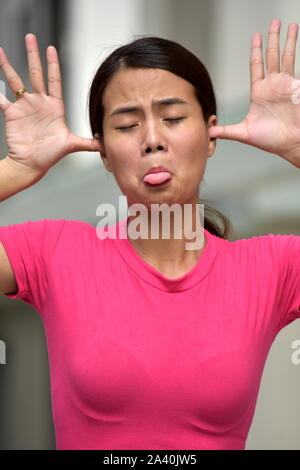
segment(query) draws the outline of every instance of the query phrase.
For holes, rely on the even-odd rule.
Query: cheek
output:
[[[207,137],[203,132],[195,130],[194,132],[190,132],[185,135],[183,140],[182,138],[178,144],[177,149],[183,152],[185,156],[187,161],[191,162],[197,160],[197,161],[206,159],[208,152],[208,148]]]
[[[129,169],[134,165],[134,155],[136,154],[136,150],[134,150],[132,143],[128,142],[124,138],[122,142],[121,139],[116,139],[112,144],[106,145],[106,153],[107,157],[110,161],[113,171],[119,172],[121,171],[125,172]]]
[[[181,132],[177,134],[178,136],[177,142],[184,146],[189,146],[189,148],[193,148],[204,149],[207,144],[208,135],[205,128],[200,124],[195,122],[190,125],[185,127],[182,133]]]
[[[110,162],[111,168],[116,181],[122,191],[125,192],[131,187],[134,186],[135,187],[137,183],[139,172],[138,162],[135,156],[137,155],[136,149],[134,150],[131,145],[127,145],[123,143],[123,145],[116,145],[116,142],[114,145],[106,148],[107,152],[107,156]]]
[[[194,138],[192,141],[195,147],[196,148],[197,148],[202,152],[203,152],[207,151],[208,147],[207,149],[208,142],[207,135],[203,130],[202,128],[194,133]]]

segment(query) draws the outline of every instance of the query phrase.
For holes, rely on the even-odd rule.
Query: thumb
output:
[[[247,138],[246,128],[245,124],[241,123],[239,124],[232,125],[226,126],[216,126],[210,127],[208,131],[210,139],[211,138],[218,138],[232,140],[236,140],[241,142],[245,142]]]
[[[73,152],[80,151],[101,152],[103,151],[103,149],[99,139],[93,138],[87,138],[76,136],[74,136],[73,141]]]

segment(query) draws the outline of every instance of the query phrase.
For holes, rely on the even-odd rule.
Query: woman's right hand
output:
[[[32,93],[26,92],[18,97],[15,102],[9,101],[4,95],[0,95],[0,108],[3,113],[5,121],[5,131],[8,150],[7,156],[9,160],[25,166],[25,170],[31,170],[36,174],[44,174],[63,157],[70,153],[78,151],[101,151],[99,139],[76,136],[70,132],[66,123],[58,55],[54,46],[48,46],[47,51],[48,77],[48,94],[45,85],[37,40],[34,34],[26,34],[25,39],[28,58],[29,76],[32,89]],[[4,50],[0,47],[0,66],[14,95],[18,90],[24,88],[24,84],[9,62]]]

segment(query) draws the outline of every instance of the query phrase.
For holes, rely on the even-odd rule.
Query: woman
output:
[[[0,291],[8,297],[21,299],[36,308],[44,322],[49,358],[52,405],[57,449],[244,449],[253,416],[264,365],[272,343],[281,329],[300,316],[300,296],[299,237],[292,235],[269,235],[231,242],[226,239],[228,225],[223,232],[213,221],[204,220],[204,244],[195,250],[186,249],[187,234],[198,230],[198,207],[199,187],[204,174],[207,160],[215,151],[217,137],[237,140],[281,156],[299,169],[300,165],[300,112],[295,97],[294,60],[298,25],[290,24],[281,66],[279,50],[280,20],[273,20],[269,31],[266,77],[264,73],[260,33],[253,36],[251,58],[251,103],[248,115],[241,124],[225,127],[217,125],[216,103],[210,78],[203,64],[191,53],[177,43],[159,38],[141,38],[117,49],[101,65],[91,85],[89,105],[93,139],[74,136],[65,123],[58,58],[54,47],[48,47],[48,96],[44,83],[36,38],[30,33],[26,38],[32,93],[28,92],[1,49],[0,65],[17,99],[14,104],[2,96],[1,105],[5,120],[9,153],[0,163],[0,200],[4,200],[41,179],[54,164],[70,152],[82,150],[100,152],[105,168],[113,174],[122,192],[127,196],[129,208],[138,203],[147,209],[147,229],[153,228],[151,214],[153,204],[191,206],[190,218],[182,219],[181,238],[176,237],[178,225],[172,216],[170,238],[164,239],[162,221],[158,223],[159,237],[135,238],[129,230],[135,214],[116,224],[118,237],[104,237],[105,228],[97,229],[86,223],[62,219],[37,221],[0,227]],[[147,172],[162,169],[157,176]]]

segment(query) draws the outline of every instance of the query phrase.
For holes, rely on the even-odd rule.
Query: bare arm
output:
[[[4,159],[0,160],[0,202],[5,200],[17,193],[31,186],[41,179],[43,176],[42,172],[35,171],[15,161],[10,159],[9,157],[5,157]]]
[[[15,194],[29,187],[42,178],[43,175],[39,172],[35,172],[20,163],[16,162],[8,157],[6,157],[0,161],[0,202],[1,202]],[[10,262],[3,245],[0,240],[0,294],[12,294],[16,293],[18,288],[13,270],[12,269]]]
[[[18,287],[16,281],[10,262],[3,245],[0,240],[0,294],[13,294],[17,292]]]

